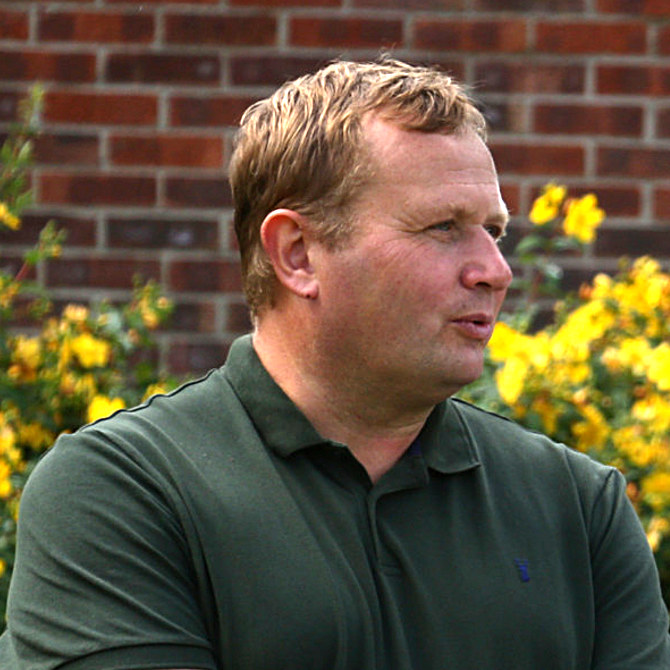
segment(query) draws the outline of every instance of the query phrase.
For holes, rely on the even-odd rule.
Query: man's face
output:
[[[506,225],[507,212],[501,197],[494,164],[486,146],[475,134],[453,135],[407,131],[374,117],[367,122],[365,131],[374,165],[374,176],[355,204],[353,215],[354,234],[346,246],[335,251],[319,250],[319,286],[323,340],[318,343],[349,375],[348,383],[356,383],[385,398],[403,398],[403,403],[436,403],[478,377],[482,372],[484,350],[511,279],[511,271],[496,244]]]

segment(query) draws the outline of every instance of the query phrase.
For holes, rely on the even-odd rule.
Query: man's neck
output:
[[[410,412],[407,407],[400,408],[382,402],[364,389],[338,382],[336,373],[331,373],[328,365],[321,362],[314,366],[316,354],[308,350],[308,344],[295,346],[294,337],[290,343],[274,337],[271,328],[263,327],[254,334],[254,347],[263,365],[276,382],[324,438],[346,445],[366,470],[371,480],[375,482],[391,469],[414,440],[423,426],[432,407]]]

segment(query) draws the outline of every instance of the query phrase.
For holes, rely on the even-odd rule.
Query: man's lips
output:
[[[461,316],[452,320],[452,323],[458,328],[461,333],[470,338],[484,341],[488,341],[492,334],[495,323],[493,318],[489,315],[484,313],[475,313]]]

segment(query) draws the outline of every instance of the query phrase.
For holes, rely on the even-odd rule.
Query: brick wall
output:
[[[0,262],[10,266],[47,218],[55,217],[70,233],[63,258],[41,270],[40,277],[61,300],[125,299],[135,273],[159,279],[177,303],[175,318],[161,337],[163,362],[177,372],[196,372],[220,363],[232,338],[248,327],[230,224],[230,196],[225,173],[233,128],[244,108],[289,77],[303,73],[336,56],[371,58],[383,47],[412,61],[439,63],[473,87],[492,125],[492,144],[509,208],[519,214],[526,212],[537,189],[549,179],[563,181],[578,191],[595,190],[609,214],[608,220],[588,261],[565,260],[568,278],[574,285],[597,268],[613,270],[620,255],[652,253],[667,262],[670,258],[670,0],[228,0],[158,1],[84,0],[60,2],[0,1],[0,133],[15,116],[17,101],[32,82],[41,81],[46,91],[42,136],[37,146],[38,164],[33,176],[37,203],[19,235],[0,237]]]

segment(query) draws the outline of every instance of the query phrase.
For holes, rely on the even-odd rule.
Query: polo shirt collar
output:
[[[316,430],[304,415],[278,385],[264,367],[253,347],[251,335],[246,335],[234,341],[231,347],[223,370],[264,442],[282,456],[287,457],[298,450],[327,442]]]
[[[223,371],[242,403],[264,442],[281,456],[286,457],[304,448],[329,443],[327,439],[323,438],[267,372],[253,348],[251,335],[246,335],[233,341]],[[452,402],[448,400],[435,407],[418,437],[416,445],[429,468],[446,474],[460,472],[480,466],[477,446],[465,422]]]

